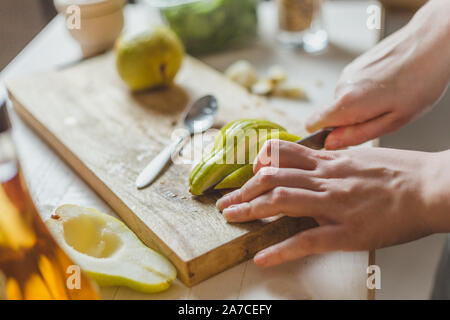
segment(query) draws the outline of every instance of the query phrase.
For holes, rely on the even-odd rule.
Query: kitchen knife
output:
[[[300,139],[301,140],[296,141],[296,143],[307,147],[312,149],[319,150],[324,148],[325,142],[325,141],[328,136],[334,129],[335,128],[324,128],[313,133],[304,138]]]

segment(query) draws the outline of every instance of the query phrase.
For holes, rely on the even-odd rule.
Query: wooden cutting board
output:
[[[218,195],[192,197],[188,190],[188,175],[192,165],[172,165],[149,187],[140,191],[136,189],[134,183],[138,174],[152,158],[170,142],[171,135],[183,111],[189,103],[206,94],[214,94],[218,99],[220,110],[217,117],[218,127],[232,120],[245,117],[270,119],[283,125],[290,131],[300,135],[304,134],[301,120],[288,117],[281,108],[270,106],[264,99],[250,95],[246,90],[224,78],[221,74],[195,59],[187,57],[176,79],[176,85],[169,89],[137,93],[129,92],[116,73],[113,53],[108,53],[64,69],[48,71],[6,81],[9,95],[18,113],[117,213],[140,238],[147,245],[165,254],[177,267],[180,279],[187,285],[191,286],[244,260],[251,258],[257,251],[300,231],[315,226],[314,220],[307,218],[296,219],[287,217],[241,224],[228,224],[214,205]]]

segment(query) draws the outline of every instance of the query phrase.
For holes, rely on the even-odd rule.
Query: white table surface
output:
[[[333,252],[309,257],[269,269],[258,268],[250,261],[242,263],[191,288],[187,288],[178,279],[167,292],[155,294],[142,294],[123,287],[101,288],[102,296],[107,299],[364,299],[368,297],[366,269],[369,261],[369,252]],[[260,9],[261,40],[249,47],[203,57],[202,60],[221,71],[232,62],[244,58],[252,62],[261,73],[273,64],[282,65],[287,69],[290,82],[300,84],[307,90],[309,102],[294,102],[281,99],[272,99],[273,104],[285,110],[298,118],[305,118],[318,108],[326,106],[332,101],[334,87],[343,67],[357,56],[375,44],[379,36],[378,30],[370,30],[366,28],[367,7],[375,1],[329,2],[325,8],[325,18],[331,41],[328,50],[321,54],[312,56],[302,52],[279,47],[273,38],[276,31],[276,18],[273,3],[264,3]],[[15,139],[24,173],[37,206],[44,217],[49,216],[57,206],[67,203],[74,203],[95,208],[114,215],[111,209],[42,141],[18,118],[12,113]],[[0,74],[1,83],[8,77],[20,75],[73,61],[79,58],[81,51],[65,29],[63,17],[57,16]],[[143,7],[129,6],[126,10],[127,28],[131,28],[149,19],[156,19],[153,13]]]

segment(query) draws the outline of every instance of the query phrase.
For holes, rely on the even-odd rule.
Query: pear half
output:
[[[64,205],[57,208],[54,215],[45,221],[46,224],[58,243],[71,258],[94,280],[101,286],[125,286],[146,293],[163,291],[168,288],[177,275],[176,269],[165,257],[144,245],[128,227],[116,218],[96,210],[75,205]]]

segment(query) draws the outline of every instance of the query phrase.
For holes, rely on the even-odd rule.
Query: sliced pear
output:
[[[292,99],[303,100],[307,100],[307,95],[305,90],[299,86],[287,85],[280,85],[275,89],[273,93],[274,95]]]
[[[272,93],[275,88],[275,83],[273,82],[269,79],[262,79],[264,80],[260,80],[252,85],[251,87],[251,91],[253,94],[260,95],[268,95]]]
[[[253,164],[247,164],[232,172],[232,173],[227,176],[218,184],[213,188],[217,190],[224,189],[241,188],[248,180],[254,176],[253,169]],[[302,138],[296,135],[283,131],[274,134],[270,133],[265,136],[260,138],[259,146],[262,146],[264,142],[270,139],[274,138],[287,141],[295,142]]]
[[[274,129],[277,131],[286,129],[270,121],[257,119],[241,119],[232,122],[223,127],[214,140],[214,146],[210,153],[204,156],[191,171],[189,178],[189,190],[194,195],[200,195],[211,188],[218,182],[228,175],[253,160],[249,158],[249,162],[244,162],[249,156],[249,150],[255,150],[254,143],[258,143],[260,136],[260,132],[266,133]],[[250,155],[256,156],[253,151]]]
[[[216,185],[214,189],[218,190],[221,189],[226,189],[239,188],[245,184],[249,179],[253,177],[254,173],[253,172],[253,165],[251,164],[247,164],[233,172],[229,175],[224,178],[220,183]]]
[[[125,286],[146,293],[163,291],[167,289],[176,277],[177,273],[175,267],[165,257],[144,245],[128,227],[116,218],[96,210],[75,205],[63,205],[56,209],[55,214],[45,222],[59,244],[72,259],[94,280],[101,286]]]
[[[254,83],[258,82],[258,75],[256,71],[252,65],[248,61],[244,60],[239,60],[234,63],[227,68],[225,72],[225,76],[231,80],[235,82],[248,89],[250,89]]]
[[[268,78],[273,82],[276,84],[278,84],[284,82],[287,78],[287,74],[285,70],[280,66],[275,65],[275,66],[270,67],[268,71]]]

